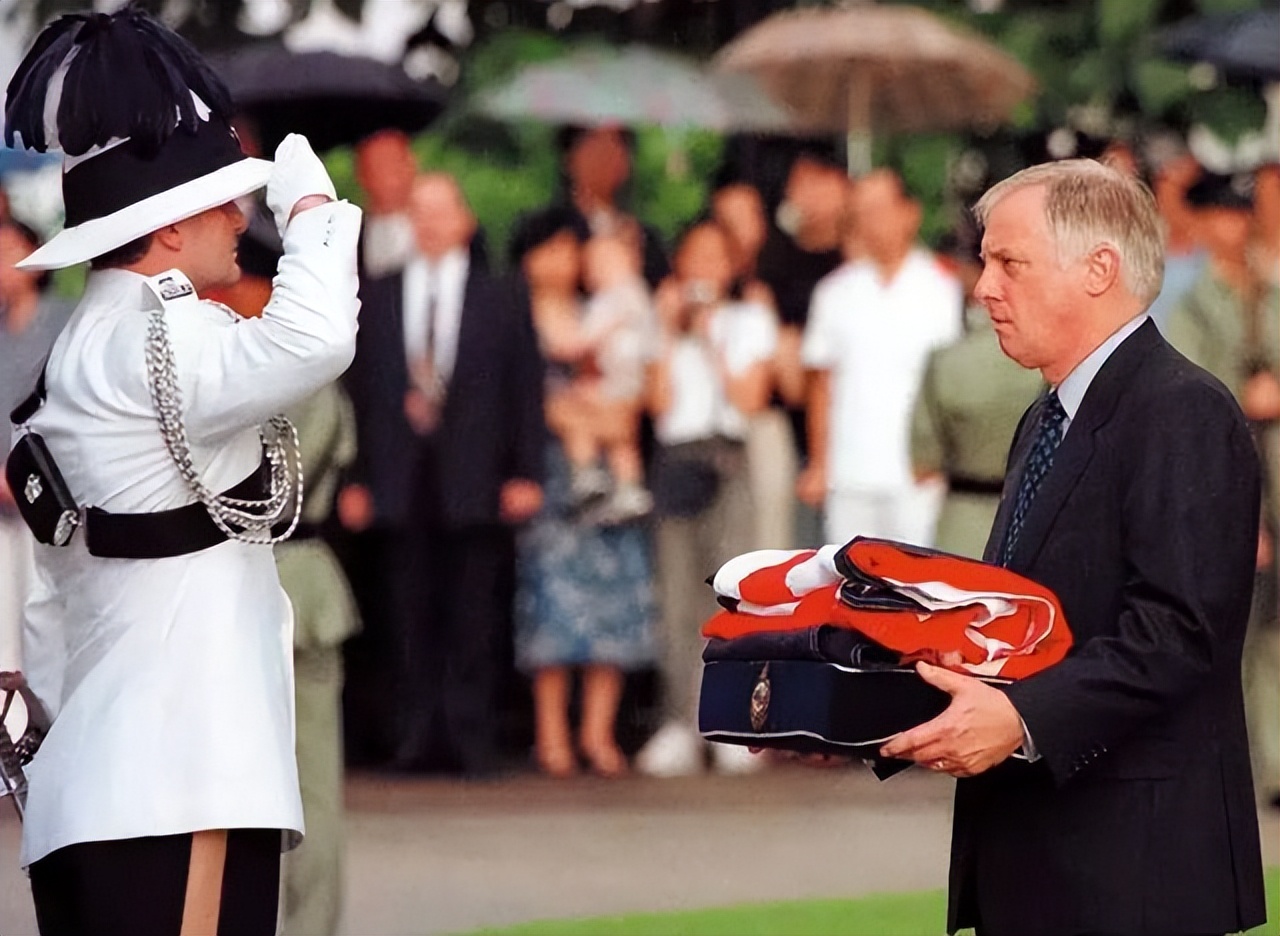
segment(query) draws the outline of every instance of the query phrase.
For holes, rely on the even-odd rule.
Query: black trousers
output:
[[[494,679],[498,666],[497,640],[509,615],[509,591],[503,587],[514,561],[514,538],[510,530],[496,525],[453,529],[436,526],[420,529],[411,548],[417,574],[414,599],[417,613],[408,619],[401,635],[399,688],[401,728],[396,764],[403,769],[453,768],[477,776],[491,771],[496,765],[497,704]]]
[[[46,936],[178,936],[181,930],[192,839],[191,833],[175,835],[82,843],[61,848],[31,865],[30,880],[40,935]],[[273,936],[276,927],[279,897],[281,832],[273,829],[236,829],[228,831],[218,928],[218,936]]]

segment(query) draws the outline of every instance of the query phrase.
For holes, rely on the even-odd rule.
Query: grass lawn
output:
[[[877,894],[854,900],[818,900],[752,905],[665,914],[641,914],[573,920],[540,921],[509,928],[478,930],[473,936],[929,936],[945,931],[945,894],[941,891],[898,894]],[[1280,868],[1270,868],[1266,879],[1269,926],[1251,930],[1249,935],[1278,932],[1274,924],[1280,912]]]

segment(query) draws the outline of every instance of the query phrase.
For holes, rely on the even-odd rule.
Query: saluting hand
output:
[[[973,777],[1004,761],[1023,744],[1022,720],[1006,694],[976,678],[921,662],[915,669],[926,682],[948,693],[953,700],[943,713],[932,720],[895,736],[880,749],[881,756],[912,760],[930,769],[957,777]]]

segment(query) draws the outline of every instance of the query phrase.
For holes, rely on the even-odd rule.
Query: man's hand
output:
[[[275,219],[278,231],[282,238],[290,220],[297,211],[336,198],[336,191],[323,163],[313,151],[306,138],[298,134],[288,134],[276,149],[272,172],[267,184],[266,201]],[[306,205],[300,204],[310,196],[319,196]]]
[[[796,487],[797,497],[804,503],[819,510],[823,505],[827,495],[826,467],[812,460],[801,472],[797,478]]]
[[[372,495],[368,488],[360,484],[350,484],[343,488],[338,495],[336,505],[339,521],[344,528],[351,532],[362,532],[372,524],[375,511]]]
[[[975,776],[1004,761],[1023,744],[1023,728],[1020,716],[1005,694],[973,677],[960,674],[925,663],[919,663],[916,670],[924,680],[951,695],[953,700],[944,712],[932,720],[896,736],[880,749],[881,756],[912,760],[933,770],[959,777]]]
[[[1247,380],[1242,390],[1241,399],[1242,408],[1249,419],[1257,421],[1272,421],[1280,418],[1280,382],[1275,375],[1268,371],[1260,371]]]
[[[539,512],[542,506],[543,496],[541,486],[535,482],[523,479],[513,479],[504,483],[500,492],[500,515],[503,522],[514,525],[526,522]]]

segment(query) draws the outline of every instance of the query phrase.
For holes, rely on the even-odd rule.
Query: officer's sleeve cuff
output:
[[[1036,747],[1025,721],[1020,716],[1023,740],[1021,748],[1023,754],[1028,762],[1032,763],[1040,759],[1041,756]]]

